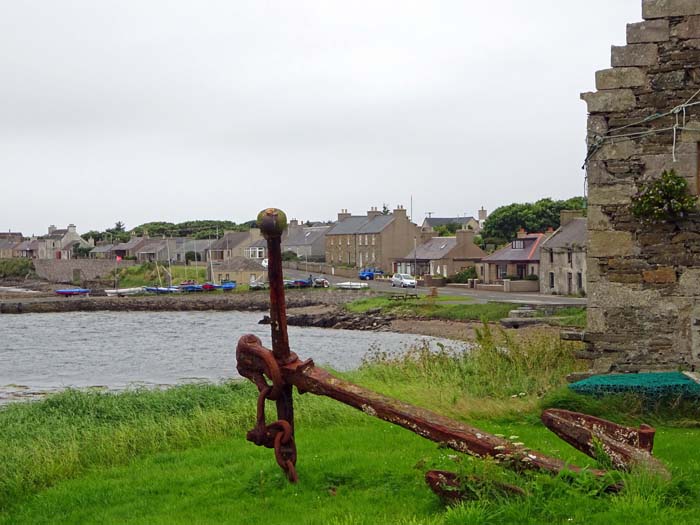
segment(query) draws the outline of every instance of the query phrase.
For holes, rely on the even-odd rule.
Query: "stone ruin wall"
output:
[[[596,92],[582,94],[589,110],[588,127],[589,159],[587,165],[589,205],[588,216],[588,326],[585,336],[588,348],[584,355],[591,360],[595,372],[625,372],[700,368],[700,213],[678,224],[643,226],[630,213],[631,198],[637,191],[641,182],[659,177],[663,170],[672,168],[688,181],[691,191],[697,196],[699,189],[700,105],[688,105],[700,100],[700,0],[642,0],[642,14],[644,21],[627,25],[627,46],[612,46],[612,68],[596,72]],[[651,115],[670,114],[639,123]],[[654,131],[646,135],[633,134]]]

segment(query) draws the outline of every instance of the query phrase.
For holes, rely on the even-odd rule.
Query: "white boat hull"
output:
[[[134,287],[136,288],[113,289],[109,290],[105,290],[106,295],[111,297],[133,295],[144,292],[142,287]]]
[[[369,288],[369,284],[368,283],[360,282],[342,282],[344,283],[339,283],[335,285],[337,288],[346,289],[364,289]]]

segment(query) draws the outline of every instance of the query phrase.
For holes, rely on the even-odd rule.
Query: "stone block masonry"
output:
[[[33,262],[38,276],[51,282],[58,283],[71,283],[75,281],[75,277],[79,276],[79,281],[90,280],[96,280],[107,276],[115,269],[115,262],[111,260],[81,259],[61,260],[53,260],[35,259]],[[117,264],[119,268],[124,268],[135,265],[134,261],[121,261]]]
[[[700,0],[642,0],[643,21],[627,25],[627,46],[612,47],[611,68],[596,72],[596,92],[582,94],[589,110],[588,129],[589,153],[587,167],[590,211],[588,225],[588,326],[585,338],[588,343],[587,355],[595,372],[625,372],[679,369],[700,370],[700,211],[679,222],[653,225],[643,223],[631,214],[631,200],[643,183],[659,177],[664,170],[673,169],[688,181],[690,190],[697,195],[700,187]]]

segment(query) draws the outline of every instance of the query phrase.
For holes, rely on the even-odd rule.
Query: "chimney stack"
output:
[[[338,213],[338,217],[337,220],[340,221],[344,220],[351,217],[351,215],[348,211],[347,209],[340,209],[342,210]]]
[[[517,233],[517,238],[520,239],[527,237],[528,234],[524,228],[520,228],[518,232]]]
[[[53,234],[56,229],[56,226],[54,225],[50,225],[48,228],[48,233],[49,235]]]
[[[371,208],[367,213],[367,217],[371,219],[380,215],[382,215],[382,212],[377,209],[379,208],[375,207],[371,207]]]
[[[474,244],[475,231],[467,229],[461,229],[456,231],[456,235],[457,245],[460,246]]]
[[[407,216],[405,208],[401,205],[397,205],[397,208],[393,210],[392,214],[397,217],[400,217],[407,218]]]
[[[575,218],[583,217],[583,210],[560,210],[560,226],[564,226],[568,224]]]
[[[478,210],[478,219],[480,222],[486,220],[488,216],[487,210],[482,206],[480,210]]]

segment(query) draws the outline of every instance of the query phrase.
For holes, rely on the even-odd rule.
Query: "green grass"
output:
[[[442,448],[410,432],[375,419],[332,400],[307,394],[295,397],[299,484],[287,484],[270,451],[245,441],[245,433],[254,423],[255,388],[248,383],[213,386],[184,386],[165,391],[143,391],[118,394],[70,391],[37,403],[14,405],[0,410],[0,524],[85,523],[165,523],[396,524],[520,524],[697,523],[700,512],[700,455],[696,454],[700,430],[700,402],[649,403],[633,397],[596,399],[572,394],[564,387],[563,375],[578,368],[571,356],[572,346],[544,333],[517,341],[485,328],[471,354],[459,348],[431,354],[419,347],[404,357],[377,352],[357,371],[342,375],[360,384],[525,443],[529,447],[583,466],[597,465],[546,430],[537,420],[541,408],[552,406],[580,410],[630,424],[646,420],[658,425],[655,454],[668,465],[674,477],[669,481],[642,471],[620,475],[626,487],[619,495],[603,494],[603,485],[587,475],[553,477],[541,474],[511,472],[492,462],[470,458]],[[444,468],[461,473],[475,500],[446,508],[422,481],[429,468]],[[497,481],[513,482],[528,492],[526,497],[503,496],[493,484]]]
[[[136,265],[119,270],[119,287],[123,288],[153,285],[159,285],[158,274],[154,263],[144,263],[146,264]],[[195,270],[194,264],[187,266],[171,266],[173,284],[176,285],[187,279],[191,279],[201,283],[205,282],[207,278],[207,273],[205,263],[200,263]],[[159,263],[160,281],[164,287],[169,284],[169,280],[167,272],[167,266],[163,267]]]
[[[420,296],[414,299],[400,300],[391,299],[387,296],[379,296],[377,297],[363,298],[345,305],[347,310],[354,313],[365,313],[369,311],[378,309],[384,314],[408,317],[415,317],[437,319],[483,321],[492,322],[507,317],[509,312],[515,307],[511,304],[503,303],[469,304],[470,298],[460,298],[465,304],[445,304],[445,302],[455,301],[454,296],[441,300],[424,296]]]
[[[570,307],[557,310],[550,322],[553,325],[569,327],[584,328],[587,326],[587,311],[585,307]],[[544,312],[538,312],[539,316],[544,316]]]

